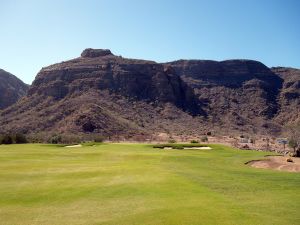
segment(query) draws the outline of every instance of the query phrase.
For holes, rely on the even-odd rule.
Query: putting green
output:
[[[136,144],[105,144],[93,146],[83,146],[79,148],[68,148],[52,145],[28,144],[24,145],[0,145],[0,225],[64,225],[125,224],[150,224],[207,225],[211,224],[246,225],[252,224],[259,225],[295,225],[300,224],[300,174],[253,168],[244,164],[250,160],[262,158],[267,153],[261,152],[236,150],[229,147],[218,145],[210,145],[213,150],[167,150],[155,149],[148,145]]]

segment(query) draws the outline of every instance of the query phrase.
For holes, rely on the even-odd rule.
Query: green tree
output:
[[[62,139],[61,135],[58,135],[56,134],[51,137],[50,138],[48,141],[49,143],[54,144],[62,143]]]
[[[295,154],[296,151],[297,146],[298,148],[298,144],[296,140],[294,139],[290,139],[288,143],[289,147],[293,148]]]
[[[1,144],[13,144],[13,139],[11,135],[5,135],[2,137]]]
[[[19,144],[24,143],[28,143],[26,136],[22,134],[16,134],[15,137],[15,143]]]
[[[294,152],[295,155],[298,156],[300,155],[300,121],[298,122],[293,124],[286,127],[286,129],[288,137],[288,143],[289,147],[293,148]]]

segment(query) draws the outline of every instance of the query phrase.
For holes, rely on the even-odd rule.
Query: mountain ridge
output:
[[[2,69],[0,69],[0,110],[8,107],[15,103],[22,97],[25,95],[29,87],[30,86],[26,84],[14,75]]]
[[[300,82],[299,70],[286,68],[282,69],[269,68],[260,62],[252,60],[227,60],[223,61],[203,60],[179,60],[165,63],[136,59],[129,59],[113,55],[110,50],[87,49],[82,52],[80,57],[45,67],[37,75],[26,96],[17,103],[0,114],[0,122],[4,132],[14,132],[33,133],[42,132],[75,133],[97,133],[103,136],[133,138],[140,135],[157,137],[161,134],[184,136],[202,135],[211,130],[218,130],[223,133],[242,133],[275,134],[281,132],[286,123],[291,123],[299,119],[298,81]],[[292,116],[289,110],[291,105],[295,109]]]

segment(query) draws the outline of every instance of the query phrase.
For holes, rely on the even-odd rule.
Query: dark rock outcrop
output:
[[[23,96],[25,95],[29,87],[29,86],[24,83],[19,79],[15,76],[1,69],[0,70],[0,110],[6,108],[15,103]]]
[[[109,49],[97,49],[87,48],[89,49],[85,49],[81,54],[81,57],[87,57],[89,58],[100,57],[109,55],[113,55]]]

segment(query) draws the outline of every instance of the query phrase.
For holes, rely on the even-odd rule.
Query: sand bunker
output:
[[[300,172],[300,158],[292,158],[293,162],[287,162],[287,159],[291,157],[279,156],[267,156],[266,159],[260,160],[254,160],[247,163],[245,163],[249,165],[256,168],[269,169],[277,170],[281,171],[296,172]]]
[[[64,146],[69,148],[73,148],[76,147],[74,148],[78,147],[82,147],[82,145],[80,144],[76,144],[78,145],[74,145]]]

